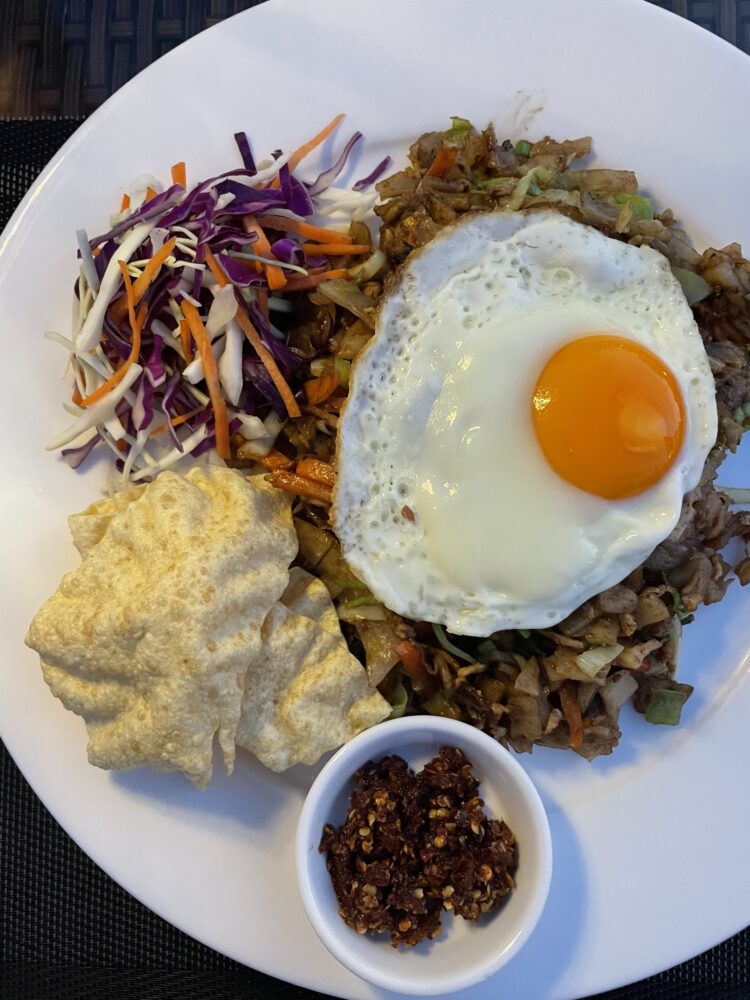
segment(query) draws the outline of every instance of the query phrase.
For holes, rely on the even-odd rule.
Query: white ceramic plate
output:
[[[232,778],[218,776],[209,790],[198,794],[182,777],[141,773],[113,776],[86,765],[84,726],[51,697],[22,635],[37,606],[76,561],[64,518],[96,497],[103,466],[78,477],[42,447],[62,418],[61,355],[40,337],[45,328],[65,329],[69,321],[76,227],[100,231],[126,183],[145,169],[167,177],[170,164],[184,157],[194,180],[238,163],[231,133],[246,128],[259,152],[297,144],[340,109],[366,134],[367,149],[348,177],[359,176],[388,150],[400,161],[409,142],[423,130],[443,126],[451,113],[496,122],[501,133],[594,137],[600,160],[636,170],[646,188],[685,219],[698,244],[750,240],[745,166],[750,160],[750,131],[744,126],[750,85],[750,60],[728,45],[640,0],[568,0],[564,5],[537,0],[315,0],[275,0],[185,43],[122,89],[73,136],[34,185],[1,238],[0,309],[5,347],[0,402],[3,465],[0,732],[39,797],[83,849],[119,883],[167,920],[227,955],[273,975],[340,996],[362,999],[375,993],[327,955],[306,921],[294,882],[294,827],[311,773],[301,768],[277,777],[243,756]],[[646,976],[697,953],[742,928],[750,919],[750,853],[745,849],[750,810],[743,768],[750,746],[750,689],[746,658],[750,596],[735,585],[725,603],[701,612],[685,638],[682,677],[697,686],[679,730],[651,726],[625,712],[623,742],[613,757],[588,764],[573,755],[549,751],[523,759],[549,810],[556,854],[549,906],[528,945],[495,979],[466,995],[525,1000],[579,997]],[[721,479],[750,486],[747,464],[737,460]]]

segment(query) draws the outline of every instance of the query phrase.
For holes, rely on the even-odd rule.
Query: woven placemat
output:
[[[81,117],[91,112],[128,79],[183,40],[233,14],[257,5],[264,0],[106,0],[0,0],[0,116],[11,117],[54,116]],[[656,5],[686,17],[750,52],[750,3],[745,0],[652,0]]]
[[[0,743],[0,1000],[225,1000],[278,998],[282,1000],[313,1000],[320,996],[247,969],[189,938],[149,911],[113,882],[77,848],[39,802]],[[0,113],[29,116],[44,112],[60,115],[54,120],[0,121],[0,228],[45,163],[79,124],[79,116],[95,107],[124,80],[178,42],[224,16],[254,5],[258,0],[202,3],[192,0],[86,2],[75,0],[64,3],[0,3]],[[597,1000],[750,1000],[750,929],[689,962],[637,984],[601,995]],[[682,14],[750,50],[750,3],[731,0],[711,3],[671,0],[657,4]],[[95,75],[97,67],[109,67],[104,77]]]

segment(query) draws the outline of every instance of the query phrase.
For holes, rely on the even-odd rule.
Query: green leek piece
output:
[[[348,386],[351,366],[349,362],[337,357],[335,360],[335,370],[339,381],[339,385],[344,386]]]
[[[380,605],[381,602],[371,594],[369,594],[342,602],[338,605],[339,609],[350,610],[364,606],[373,606]]]
[[[709,296],[713,291],[712,287],[705,279],[695,272],[684,268],[673,266],[672,271],[674,275],[680,283],[688,303],[691,307]]]
[[[653,204],[649,198],[639,194],[619,192],[613,195],[614,203],[620,206],[627,204],[631,207],[635,218],[645,220],[650,220],[654,218]]]
[[[454,656],[472,664],[476,663],[476,659],[452,643],[447,637],[445,630],[441,625],[432,623],[432,625],[435,636],[442,648]]]
[[[399,718],[403,716],[406,710],[408,703],[408,693],[403,683],[400,680],[389,693],[387,697],[389,702],[392,706],[392,710],[388,718],[393,719]]]
[[[649,700],[645,715],[646,720],[653,724],[677,726],[680,721],[682,708],[688,697],[688,693],[682,690],[672,690],[664,688],[654,690]]]
[[[533,184],[538,191],[540,184],[548,184],[552,176],[550,171],[544,166],[539,165],[530,168],[524,176],[519,179],[506,207],[510,210],[514,211],[520,209]]]
[[[451,116],[452,127],[444,133],[445,141],[453,145],[458,145],[462,144],[469,134],[472,128],[471,122],[467,119],[457,116]]]

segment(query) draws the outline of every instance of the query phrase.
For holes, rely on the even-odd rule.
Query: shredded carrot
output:
[[[215,279],[221,288],[229,284],[229,280],[224,272],[222,271],[213,254],[208,247],[206,247],[205,254],[205,261]]]
[[[301,417],[301,412],[292,392],[271,354],[265,347],[244,308],[240,305],[235,318],[264,365],[283,401],[290,417]],[[206,247],[205,260],[220,287],[226,286],[229,282],[226,276],[221,270],[215,258],[210,249]]]
[[[260,337],[245,310],[241,305],[237,312],[235,318],[264,365],[282,399],[290,417],[295,418],[301,416],[299,406],[291,390],[272,355],[263,344]]]
[[[285,470],[279,469],[271,472],[269,479],[272,485],[284,491],[308,498],[322,501],[328,504],[332,503],[332,491],[330,487]]]
[[[184,161],[179,162],[174,164],[171,169],[171,175],[173,184],[179,185],[186,189],[186,165]]]
[[[181,319],[179,325],[179,333],[184,356],[186,363],[190,364],[194,359],[194,352],[192,346],[189,326],[186,319]]]
[[[258,216],[257,221],[264,227],[273,229],[279,232],[296,233],[309,239],[324,243],[340,244],[345,243],[353,243],[353,238],[347,235],[310,224],[300,220],[275,215],[271,213]]]
[[[185,413],[172,418],[171,422],[173,427],[178,426],[188,421],[198,414],[203,410],[203,406],[201,405]],[[168,424],[164,423],[159,425],[150,432],[150,436],[154,436],[168,431]]]
[[[457,149],[453,147],[444,147],[439,149],[428,172],[428,176],[441,177],[447,173],[454,165],[456,161],[458,153]]]
[[[119,266],[122,274],[126,292],[127,306],[132,336],[132,342],[130,354],[120,367],[95,391],[81,400],[79,405],[85,408],[99,401],[121,382],[127,371],[138,358],[140,353],[141,339],[141,331],[147,312],[144,304],[136,317],[133,287],[127,269],[126,263],[120,259]]]
[[[133,291],[136,304],[140,301],[148,287],[158,273],[162,265],[170,255],[176,244],[176,238],[173,237],[162,246],[148,261],[142,272],[136,280],[133,286]]]
[[[331,487],[335,484],[335,472],[334,468],[330,463],[314,458],[304,458],[297,463],[296,471],[299,476],[316,481]]]
[[[333,118],[322,130],[305,143],[296,149],[288,162],[288,168],[290,173],[294,171],[301,161],[328,138],[328,137],[346,116],[342,113]],[[271,186],[277,189],[280,185],[280,180],[277,175]]]
[[[267,455],[257,458],[256,461],[265,468],[270,471],[281,469],[290,469],[293,463],[291,459],[276,449],[271,449]]]
[[[76,405],[80,405],[83,397],[81,395],[79,390],[76,385],[73,390],[72,396],[71,398],[72,402]]]
[[[140,302],[151,283],[159,272],[164,261],[168,258],[175,246],[177,240],[173,237],[159,249],[148,261],[142,272],[133,284],[133,294],[136,305]],[[127,309],[126,301],[121,297],[111,306],[111,316],[115,322],[119,322],[123,319]]]
[[[307,402],[312,405],[317,405],[329,398],[338,387],[339,383],[338,373],[333,372],[305,382],[303,388]]]
[[[358,255],[371,252],[371,247],[366,245],[346,244],[322,244],[302,243],[302,249],[308,254],[321,254],[327,256],[340,256],[350,254]]]
[[[268,293],[265,288],[259,288],[256,290],[258,307],[266,322],[266,323],[270,322],[270,318],[268,300]]]
[[[269,241],[256,219],[252,216],[243,216],[243,227],[248,234],[256,234],[256,239],[253,245],[257,250],[258,255],[272,260],[276,260]],[[273,290],[281,289],[286,285],[287,280],[282,268],[272,264],[264,264],[264,268],[269,287]]]
[[[418,691],[429,679],[423,660],[422,653],[418,645],[410,641],[406,640],[393,647],[393,652],[400,658],[405,670],[414,683]]]
[[[127,210],[130,206],[130,197],[128,193],[124,193],[122,197],[120,208],[121,213]]]
[[[285,291],[299,291],[313,288],[326,281],[340,279],[344,279],[349,277],[349,273],[347,269],[331,269],[333,270],[324,271],[304,277],[294,278],[288,279],[285,287]]]
[[[570,747],[576,749],[582,747],[583,737],[583,728],[581,710],[572,682],[563,682],[559,690],[561,708],[570,731]]]
[[[149,202],[154,199],[157,195],[157,191],[150,186],[148,186],[146,192],[144,200],[144,204]]]
[[[94,258],[99,255],[101,251],[101,247],[97,247],[92,251],[92,255]]]
[[[342,113],[336,116],[318,133],[296,150],[289,161],[289,169],[291,173],[301,161],[323,142],[338,126],[344,118],[346,116]]]
[[[227,459],[231,458],[228,412],[222,392],[216,358],[214,354],[204,325],[195,306],[184,298],[181,307],[200,357],[215,419],[215,431],[216,449],[221,458]]]

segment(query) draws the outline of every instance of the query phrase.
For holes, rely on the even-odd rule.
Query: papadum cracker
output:
[[[146,484],[135,484],[127,487],[107,497],[103,497],[89,505],[84,511],[70,515],[68,519],[68,524],[74,544],[83,559],[103,537],[113,516],[125,510],[132,501],[137,499],[148,488]]]
[[[289,586],[279,602],[270,612],[262,627],[263,646],[259,658],[251,664],[247,675],[240,722],[237,731],[237,743],[255,754],[261,762],[273,770],[280,771],[298,763],[313,764],[323,753],[344,743],[359,732],[381,721],[390,714],[391,706],[378,692],[370,687],[362,664],[348,651],[330,595],[323,582],[298,568],[291,570]]]
[[[89,760],[100,767],[122,770],[147,765],[159,770],[180,770],[200,788],[211,778],[213,741],[217,736],[228,771],[234,766],[235,740],[247,668],[262,656],[260,626],[288,584],[288,566],[298,548],[287,497],[258,477],[249,481],[236,471],[216,467],[190,470],[184,477],[165,471],[153,483],[96,504],[70,521],[72,533],[84,559],[34,617],[26,642],[40,654],[45,678],[54,694],[87,722]]]

